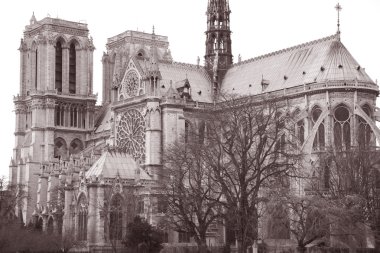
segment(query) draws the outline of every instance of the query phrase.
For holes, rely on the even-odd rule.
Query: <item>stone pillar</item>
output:
[[[104,185],[99,185],[99,187],[97,189],[97,204],[98,206],[96,216],[96,240],[99,246],[100,245],[104,245],[105,243],[104,224],[104,215],[106,215],[106,213],[104,211]],[[103,209],[103,212],[101,212],[102,210],[100,209]]]
[[[72,234],[74,231],[73,232],[74,226],[74,224],[72,224],[72,219],[71,206],[73,195],[74,188],[73,188],[71,184],[66,184],[65,188],[64,186],[65,194],[64,212],[63,221],[63,230],[62,232],[63,236],[67,236]]]
[[[162,163],[162,152],[161,137],[162,133],[161,122],[161,111],[159,103],[157,99],[153,99],[147,103],[147,112],[148,124],[146,127],[146,159],[145,163],[147,167],[146,168],[152,173],[154,178],[157,179],[161,173]]]
[[[96,226],[98,209],[97,192],[97,185],[93,183],[88,185],[89,200],[88,213],[87,234],[87,240],[89,244],[89,246],[97,244],[96,243]]]

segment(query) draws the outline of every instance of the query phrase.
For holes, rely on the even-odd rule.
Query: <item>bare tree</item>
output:
[[[320,165],[317,172],[318,179],[319,184],[313,187],[320,192],[324,192],[329,198],[334,199],[343,203],[346,209],[355,210],[356,218],[357,222],[362,222],[367,225],[372,229],[375,239],[375,247],[380,249],[380,157],[380,151],[375,148],[359,146],[360,147],[327,153],[320,156]]]
[[[206,234],[211,224],[216,223],[221,216],[221,209],[220,200],[222,193],[213,191],[217,186],[211,175],[212,171],[205,160],[206,146],[197,138],[197,134],[192,132],[193,140],[186,143],[180,142],[175,143],[166,150],[164,158],[165,170],[170,177],[163,181],[163,187],[167,205],[166,212],[166,220],[172,229],[178,231],[185,232],[192,236],[197,244],[199,252],[206,252],[207,248],[206,241]]]
[[[268,210],[271,217],[288,229],[295,240],[297,244],[297,251],[300,253],[306,252],[306,247],[313,245],[329,245],[331,236],[345,236],[350,234],[354,231],[361,228],[356,226],[354,211],[344,208],[343,203],[325,197],[315,192],[313,194],[303,195],[296,194],[286,189],[281,189],[271,195],[271,203],[267,205]]]
[[[258,220],[261,215],[260,206],[267,199],[262,194],[264,188],[270,187],[276,178],[286,178],[295,172],[299,158],[297,142],[294,138],[291,118],[286,111],[281,111],[281,105],[272,101],[262,101],[258,104],[253,104],[247,99],[237,98],[227,98],[210,117],[210,121],[207,128],[206,157],[207,166],[212,169],[213,180],[218,184],[217,188],[223,196],[222,203],[228,215],[227,220],[236,232],[239,253],[245,252],[248,246],[253,244],[254,239],[258,239]]]

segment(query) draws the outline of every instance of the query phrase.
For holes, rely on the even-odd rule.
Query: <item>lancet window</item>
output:
[[[55,51],[55,88],[58,92],[62,92],[62,74],[63,58],[62,49],[62,45],[60,41],[59,40],[56,44]]]
[[[320,150],[324,149],[325,145],[325,128],[324,121],[325,123],[324,119],[319,126],[314,139],[313,144],[313,149]],[[319,106],[315,106],[312,111],[311,116],[313,126],[315,125],[322,113],[322,111],[320,107]]]
[[[343,105],[339,105],[334,111],[334,143],[336,148],[340,148],[349,149],[351,145],[350,122],[351,115],[347,107]]]
[[[370,144],[372,131],[369,125],[362,117],[358,117],[359,124],[358,135],[358,141],[359,147],[368,147]],[[363,111],[370,117],[371,117],[371,110],[369,106],[367,105],[366,105],[362,107]]]
[[[75,94],[76,92],[76,51],[75,44],[73,43],[71,43],[69,51],[69,93],[71,94]]]
[[[110,240],[122,240],[122,230],[123,218],[122,197],[119,195],[115,195],[112,199],[111,203],[110,216],[110,226],[109,230],[110,232],[109,238],[110,236]]]

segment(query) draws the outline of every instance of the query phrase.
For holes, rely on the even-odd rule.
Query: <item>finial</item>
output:
[[[342,9],[342,8],[339,2],[338,2],[336,6],[335,7],[336,11],[337,9],[337,32],[338,38],[340,41],[340,32],[341,34],[340,29],[340,13]]]
[[[155,33],[155,26],[153,24],[152,31],[153,36]]]

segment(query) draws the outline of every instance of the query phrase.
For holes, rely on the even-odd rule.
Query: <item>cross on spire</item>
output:
[[[337,33],[340,38],[340,14],[340,13],[342,10],[342,8],[339,2],[338,2],[336,6],[335,7],[335,8],[337,12]]]

